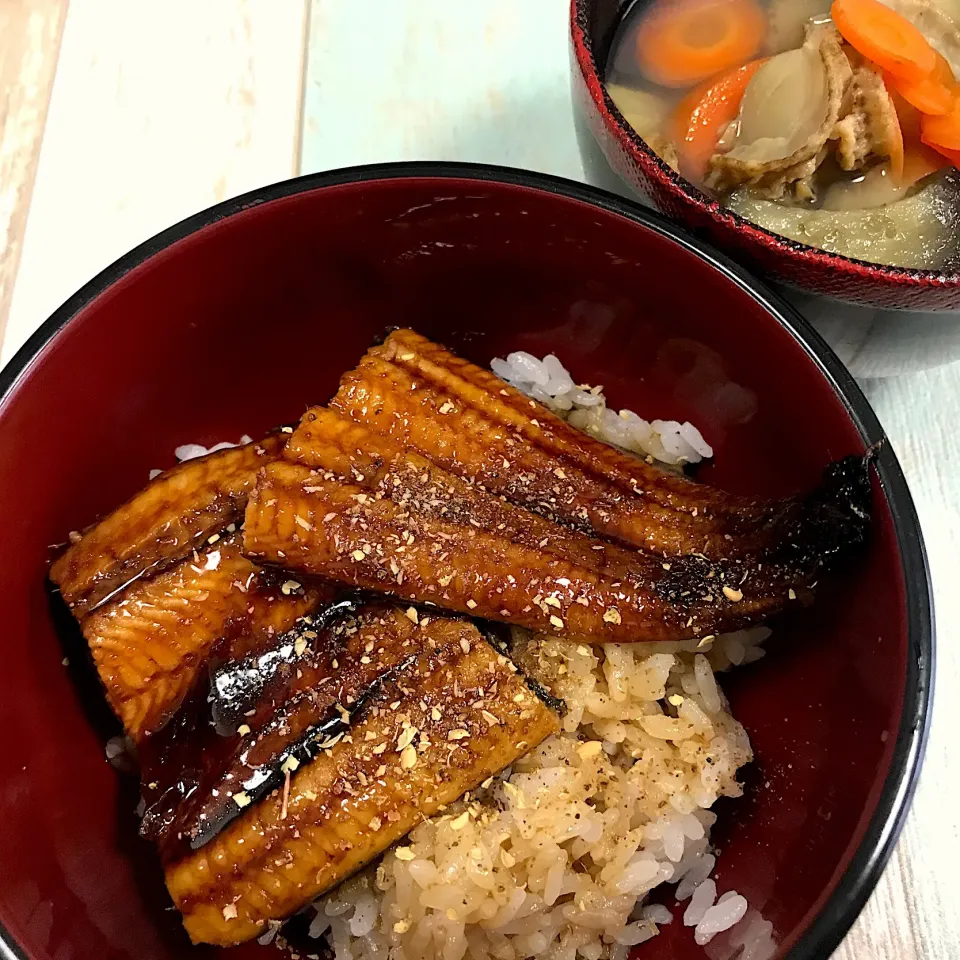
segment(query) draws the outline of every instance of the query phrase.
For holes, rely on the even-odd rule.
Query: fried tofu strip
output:
[[[345,374],[330,405],[356,421],[427,457],[439,466],[546,517],[607,538],[669,556],[699,554],[714,559],[751,557],[779,547],[809,512],[801,501],[755,502],[667,472],[580,432],[491,373],[453,354],[409,329],[393,331],[383,344],[370,349],[355,369]],[[856,532],[851,516],[840,513],[836,517]]]
[[[288,630],[296,619],[315,608],[323,592],[314,585],[287,584],[287,577],[257,567],[241,554],[239,534],[232,535],[149,579],[136,580],[111,601],[92,612],[81,625],[110,704],[129,735],[137,742],[162,727],[181,705],[218,641],[243,634],[251,646],[263,646],[263,639]]]
[[[558,716],[529,687],[510,661],[492,649],[470,622],[417,617],[419,654],[376,686],[349,722],[349,733],[331,737],[325,731],[316,759],[287,772],[283,787],[257,804],[246,806],[246,798],[236,800],[243,813],[207,844],[166,867],[167,886],[194,943],[236,944],[261,934],[270,922],[284,919],[380,855],[419,823],[504,768],[559,728]]]
[[[119,508],[87,531],[53,563],[50,576],[78,620],[133,581],[146,574],[159,572],[192,552],[232,523],[239,523],[258,469],[278,456],[287,437],[279,433],[261,441],[187,461],[160,475]]]

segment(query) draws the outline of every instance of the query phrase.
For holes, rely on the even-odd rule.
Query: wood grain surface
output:
[[[18,267],[46,114],[59,50],[61,30],[66,8],[66,0],[0,0],[0,342],[2,342]]]
[[[567,58],[566,0],[313,0],[304,105],[303,170],[308,171],[386,160],[464,160],[512,165],[582,180],[583,168],[575,145]]]
[[[289,177],[297,171],[306,11],[301,0],[70,0],[2,356],[4,360],[69,295],[117,257],[156,232],[205,207],[262,184]]]

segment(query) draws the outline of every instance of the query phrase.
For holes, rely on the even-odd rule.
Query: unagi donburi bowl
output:
[[[52,611],[45,579],[51,546],[115,506],[143,484],[151,469],[170,466],[178,444],[234,439],[292,421],[333,394],[338,378],[389,325],[410,325],[483,365],[509,351],[554,352],[585,382],[603,384],[612,404],[698,425],[716,452],[698,477],[737,493],[782,497],[814,486],[825,463],[880,441],[882,431],[856,384],[798,315],[731,263],[657,216],[607,194],[535,174],[479,166],[414,164],[355,168],[279,183],[198,214],[135,249],[90,282],[49,318],[0,375],[0,598],[5,612],[0,692],[0,953],[37,960],[157,960],[210,952],[190,947],[167,900],[153,849],[136,835],[136,782],[122,777],[104,760],[104,743],[118,729],[105,708],[81,641]],[[767,657],[724,679],[734,714],[749,731],[757,758],[746,770],[744,799],[719,803],[717,876],[769,920],[784,958],[827,958],[861,908],[892,850],[919,769],[931,689],[933,642],[927,575],[917,519],[894,453],[885,442],[875,462],[874,533],[867,555],[825,587],[815,606],[774,624]],[[690,930],[675,922],[638,951],[647,960],[692,960],[703,955]],[[255,944],[233,951],[240,956],[277,949]]]

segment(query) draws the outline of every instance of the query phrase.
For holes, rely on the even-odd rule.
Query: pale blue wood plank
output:
[[[477,161],[511,165],[582,179],[583,173],[574,135],[567,60],[567,0],[361,0],[313,0],[305,85],[301,169],[308,172],[376,161],[428,159]]]

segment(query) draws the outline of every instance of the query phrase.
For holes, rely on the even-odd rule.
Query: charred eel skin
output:
[[[578,431],[492,374],[408,329],[400,329],[368,351],[356,369],[345,374],[330,405],[369,428],[421,453],[439,466],[531,510],[582,530],[667,556],[696,554],[715,559],[755,557],[780,547],[798,525],[821,519],[820,505],[794,500],[773,503],[751,501],[667,472]]]
[[[324,626],[329,611],[302,618],[270,647],[243,660],[226,662],[212,672],[210,689],[195,717],[186,726],[174,721],[152,738],[143,761],[145,813],[140,834],[159,843],[164,861],[205,844],[241,812],[230,796],[242,790],[252,804],[283,782],[282,766],[312,761],[324,739],[349,730],[349,717],[380,683],[422,652],[429,616],[424,613],[422,629],[390,600],[381,599],[343,606],[340,615]],[[226,700],[222,695],[224,679],[246,677],[255,681],[246,685],[246,691]],[[433,643],[446,629],[439,624],[427,638]]]
[[[288,444],[285,458],[265,468],[247,507],[243,549],[253,558],[366,589],[379,590],[467,614],[599,642],[659,641],[704,636],[758,622],[788,605],[809,601],[820,565],[798,551],[789,564],[748,564],[737,561],[715,562],[700,556],[664,558],[589,537],[515,506],[443,471],[425,459],[331,410],[309,410]]]
[[[234,523],[239,525],[248,495],[260,467],[280,455],[286,436],[278,433],[263,440],[187,461],[160,475],[119,508],[85,532],[53,562],[50,576],[78,620],[137,578],[162,571],[183,558]]]
[[[529,688],[511,661],[490,647],[470,621],[416,615],[416,622],[401,609],[392,615],[409,619],[409,657],[393,658],[397,665],[369,687],[357,712],[347,711],[346,729],[331,736],[329,729],[318,730],[319,750],[313,759],[295,766],[287,761],[283,786],[256,804],[235,795],[241,814],[205,845],[165,865],[166,884],[194,943],[237,944],[261,934],[270,922],[284,919],[377,857],[419,823],[505,767],[559,729],[558,716]]]

